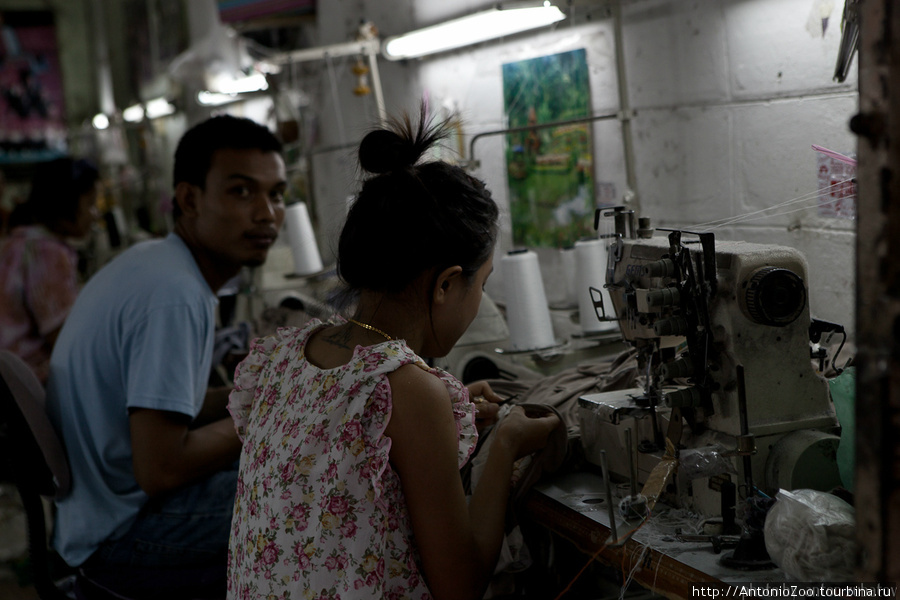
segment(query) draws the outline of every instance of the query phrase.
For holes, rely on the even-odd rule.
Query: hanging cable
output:
[[[651,516],[648,510],[648,515],[642,519],[640,523],[617,540],[608,540],[602,544],[600,548],[595,552],[591,556],[584,565],[568,584],[555,598],[555,600],[561,600],[565,594],[569,592],[572,587],[590,565],[594,561],[598,558],[602,551],[612,544],[612,547],[618,547],[622,546],[631,539],[633,535],[645,525]]]
[[[328,72],[333,102],[337,122],[339,138],[339,143],[343,143],[346,139],[344,122],[340,108],[340,104],[338,100],[338,93],[337,82],[335,76],[335,71],[331,56],[326,53],[324,57],[326,64],[326,68]]]
[[[839,188],[856,180],[851,178],[836,183],[828,187],[819,189],[775,205],[733,217],[724,218],[694,225],[687,229],[703,231],[734,224],[739,222],[782,215],[836,202],[850,198],[855,199],[855,195],[836,199],[825,202],[820,202],[821,195],[828,193],[834,189]],[[790,211],[774,213],[770,212],[795,204],[812,201],[816,200],[814,204]]]
[[[763,215],[756,217],[742,220],[741,222],[758,220],[766,218],[786,215],[822,206],[827,206],[845,200],[856,200],[856,195],[840,198],[836,198],[826,202],[817,202],[808,206],[787,211]]]
[[[632,553],[633,566],[626,576],[624,572],[625,556],[623,553],[623,583],[620,590],[619,600],[623,600],[628,587],[633,580],[635,575],[640,568],[648,550],[648,546],[643,545],[639,556],[634,561],[634,557],[637,551],[637,547]]]
[[[823,206],[827,206],[845,200],[855,200],[857,195],[853,195],[840,198],[836,198],[825,202],[822,202],[817,199],[814,203],[795,209],[769,213],[753,216],[756,213],[752,213],[709,227],[705,228],[706,231],[733,224],[759,220],[773,217],[782,216]],[[777,207],[773,207],[766,210],[771,210]]]
[[[694,228],[714,227],[718,227],[740,221],[750,216],[771,211],[793,204],[819,198],[824,193],[828,193],[834,188],[844,185],[853,179],[849,179],[844,181],[838,182],[828,187],[804,194],[779,204],[736,216],[711,221],[695,225]]]

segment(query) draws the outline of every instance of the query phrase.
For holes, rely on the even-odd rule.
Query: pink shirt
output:
[[[69,313],[78,292],[77,253],[60,238],[41,225],[16,227],[5,240],[0,241],[0,348],[14,352],[30,365],[40,380],[45,383],[48,373],[51,348],[46,336],[60,327]]]

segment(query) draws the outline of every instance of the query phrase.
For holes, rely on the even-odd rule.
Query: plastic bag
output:
[[[845,501],[829,493],[807,489],[790,491],[780,490],[776,495],[776,502],[767,515],[764,528],[766,548],[771,558],[791,579],[799,581],[834,582],[845,582],[854,580],[855,538],[855,509]]]
[[[725,449],[718,445],[701,447],[679,451],[679,472],[690,480],[702,477],[710,477],[720,474],[727,473],[736,475],[737,471],[729,458],[725,456]]]

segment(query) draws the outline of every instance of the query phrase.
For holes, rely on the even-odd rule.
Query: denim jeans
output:
[[[94,583],[129,598],[224,598],[225,594],[228,543],[237,479],[237,463],[232,468],[158,498],[151,499],[139,514],[135,523],[123,537],[105,542],[100,547],[82,567],[82,573]]]

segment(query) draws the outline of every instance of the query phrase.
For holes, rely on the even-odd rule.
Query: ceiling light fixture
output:
[[[143,119],[145,114],[143,106],[139,104],[135,104],[124,109],[122,115],[124,120],[128,122],[138,122]]]
[[[565,15],[560,9],[546,0],[541,6],[523,6],[519,4],[504,6],[499,5],[494,9],[477,13],[400,35],[388,37],[382,45],[382,53],[388,60],[399,60],[419,57],[450,50],[553,24],[564,19]]]
[[[261,73],[254,73],[247,76],[236,79],[221,75],[211,78],[209,82],[209,89],[198,92],[197,100],[201,105],[210,106],[217,106],[240,100],[240,95],[268,90],[268,83],[266,77]]]
[[[123,110],[122,117],[125,121],[134,123],[142,121],[145,117],[148,119],[153,119],[173,114],[176,107],[163,97],[159,97],[148,101],[143,104],[135,104]]]
[[[197,96],[197,100],[201,105],[208,106],[218,106],[238,101],[243,99],[237,94],[229,94],[213,92],[203,90],[198,92]]]
[[[268,89],[268,83],[264,74],[257,72],[246,76],[235,78],[224,75],[215,76],[209,81],[208,91],[224,94],[231,94],[250,93],[258,91],[263,91]]]
[[[110,124],[109,119],[107,115],[103,113],[98,113],[93,117],[92,122],[93,127],[98,130],[104,130],[108,128]]]

